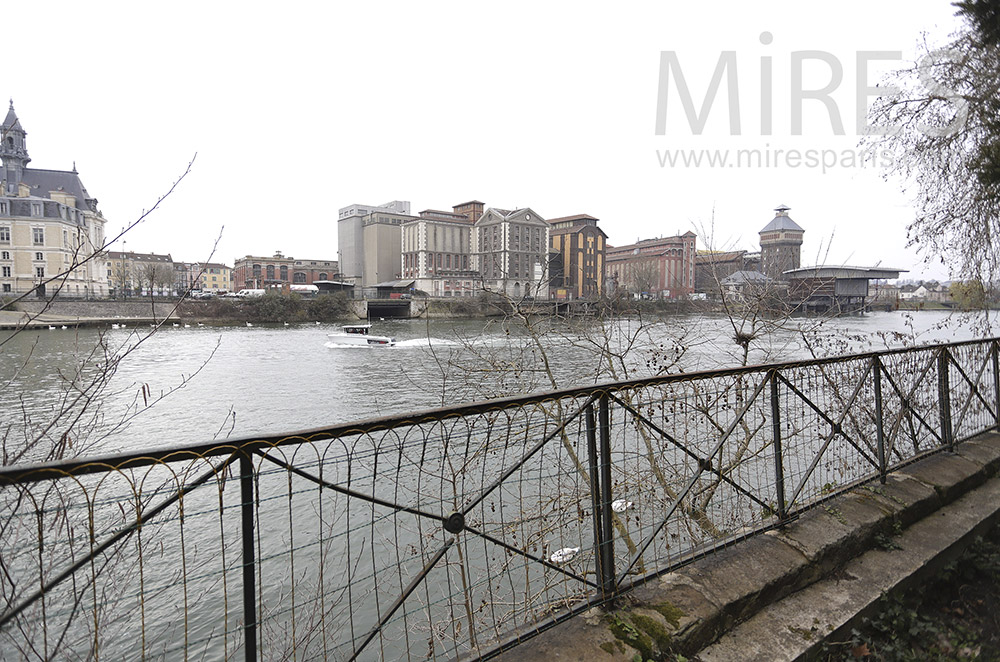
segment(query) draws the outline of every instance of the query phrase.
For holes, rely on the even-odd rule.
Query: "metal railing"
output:
[[[183,447],[0,470],[0,658],[130,659],[442,659],[487,657],[634,586],[753,534],[781,525],[822,501],[924,456],[1000,425],[999,341],[993,339],[809,361],[665,376],[479,403],[278,436]]]

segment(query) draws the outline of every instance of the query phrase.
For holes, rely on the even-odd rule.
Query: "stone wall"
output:
[[[16,304],[17,310],[34,314],[42,312],[63,318],[101,318],[105,319],[124,318],[165,318],[173,309],[176,303],[168,301],[151,303],[150,301],[111,301],[105,300],[83,301],[52,301],[46,309],[46,301],[23,300]]]

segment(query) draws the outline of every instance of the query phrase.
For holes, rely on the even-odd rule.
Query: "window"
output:
[[[287,281],[288,279],[288,267],[284,265],[280,267],[280,277],[282,281]]]
[[[36,251],[34,260],[39,261],[44,260],[44,254],[41,252],[37,252]]]
[[[267,279],[269,280],[273,280],[275,276],[275,270],[273,265],[269,265],[266,267]]]
[[[36,277],[40,278],[44,278],[45,274],[45,268],[41,266],[37,266],[39,267],[35,267],[35,273]]]
[[[2,269],[2,277],[6,278],[10,278],[11,276],[11,267],[7,266],[3,266]]]
[[[2,214],[6,215],[8,210],[6,202],[0,202],[0,214]]]
[[[321,272],[319,275],[319,280],[327,280],[327,274]]]
[[[293,283],[306,283],[306,274],[301,272],[296,272],[293,276]]]
[[[0,241],[5,242],[10,242],[10,226],[0,226]]]
[[[7,260],[11,259],[10,258],[10,252],[8,251],[3,251],[0,255],[0,259]]]
[[[6,293],[12,292],[11,291],[11,285],[7,283],[4,283],[2,287],[2,291]]]
[[[36,228],[32,228],[33,243],[36,245],[44,245],[44,228],[34,227]]]
[[[31,203],[31,216],[38,217],[42,216],[42,203]]]

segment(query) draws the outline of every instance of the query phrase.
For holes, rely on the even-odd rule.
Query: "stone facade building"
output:
[[[488,208],[474,224],[472,235],[472,269],[480,273],[482,286],[486,290],[518,299],[523,297],[548,298],[548,280],[549,224],[530,208],[511,210]]]
[[[0,186],[0,294],[20,295],[30,293],[38,297],[104,297],[108,295],[107,280],[102,272],[103,262],[93,258],[103,248],[105,219],[97,207],[98,201],[87,192],[74,167],[69,171],[28,168],[29,158],[25,140],[26,134],[19,121],[12,103],[0,129],[0,159],[3,165]]]
[[[551,250],[554,255],[550,256],[552,289],[550,296],[560,299],[590,299],[599,297],[604,291],[606,244],[607,236],[597,225],[599,219],[584,214],[549,219]]]
[[[420,212],[418,218],[405,222],[402,226],[402,279],[414,279],[413,288],[435,297],[474,296],[481,291],[479,273],[472,268],[471,240],[474,223],[482,214],[482,203],[474,201],[454,206],[452,212],[428,209]]]

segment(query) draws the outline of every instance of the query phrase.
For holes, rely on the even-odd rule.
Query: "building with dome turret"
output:
[[[0,294],[20,295],[30,293],[40,297],[105,297],[108,293],[108,276],[103,272],[104,264],[92,257],[103,246],[105,220],[97,206],[98,201],[87,192],[74,166],[71,171],[27,168],[30,159],[26,145],[26,134],[16,114],[11,100],[9,110],[0,128],[0,160],[2,164],[0,175]]]
[[[761,253],[761,270],[764,275],[776,281],[786,280],[784,272],[794,269],[798,269],[801,265],[801,248],[803,241],[804,230],[788,216],[790,208],[784,205],[780,205],[775,209],[776,215],[759,233]]]

